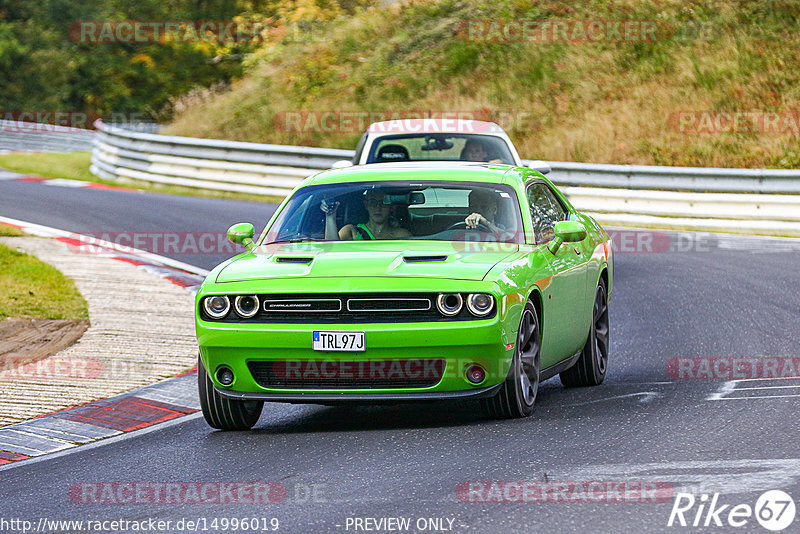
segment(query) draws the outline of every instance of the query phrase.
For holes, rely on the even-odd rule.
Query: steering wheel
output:
[[[479,222],[475,228],[467,228],[466,221],[461,221],[453,224],[444,231],[461,230],[477,230],[487,232],[493,232],[488,226],[483,223]]]

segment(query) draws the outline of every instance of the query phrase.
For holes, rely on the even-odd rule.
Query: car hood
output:
[[[256,252],[241,256],[231,261],[217,273],[216,283],[233,282],[273,278],[300,277],[318,278],[329,277],[422,277],[473,280],[482,280],[493,266],[519,251],[517,244],[398,241],[376,242],[338,242],[303,243],[261,246]]]

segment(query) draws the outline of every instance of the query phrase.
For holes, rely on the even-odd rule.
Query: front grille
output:
[[[347,309],[351,312],[367,311],[376,312],[409,311],[426,311],[431,309],[432,303],[429,298],[407,299],[409,298],[351,298],[347,300]]]
[[[248,367],[255,381],[262,387],[278,389],[381,389],[404,388],[424,388],[434,386],[441,382],[446,362],[442,359],[390,360],[300,360],[254,361],[248,363]]]
[[[342,305],[341,300],[336,298],[284,298],[280,299],[268,298],[262,300],[262,311],[269,314],[276,313],[328,313],[341,311]]]
[[[465,307],[457,316],[443,316],[436,307],[437,293],[360,293],[326,294],[259,294],[260,310],[255,316],[245,319],[237,315],[232,308],[225,318],[213,319],[207,316],[201,305],[199,310],[204,320],[242,323],[285,324],[340,324],[416,322],[435,322],[467,320],[476,320]],[[495,316],[497,306],[490,314],[479,319],[489,319]]]

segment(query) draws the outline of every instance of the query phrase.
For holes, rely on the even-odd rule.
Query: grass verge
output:
[[[0,223],[0,237],[20,237],[28,235],[21,230],[15,227]]]
[[[228,90],[191,93],[176,101],[176,117],[165,133],[234,140],[353,149],[368,121],[357,117],[391,117],[424,113],[471,112],[494,119],[508,130],[522,157],[557,161],[714,167],[793,168],[800,166],[800,32],[800,4],[795,0],[689,0],[557,1],[407,0],[403,2],[376,2],[351,16],[339,17],[304,38],[265,44],[246,61],[247,73]],[[581,37],[583,29],[596,24],[609,28],[626,21],[646,23],[656,32],[616,35],[610,31],[591,38]],[[544,38],[523,38],[519,23],[540,23]],[[557,23],[571,29],[569,36],[546,31]]]
[[[10,317],[73,320],[88,320],[88,306],[73,282],[54,267],[34,257],[0,244],[0,321]],[[0,232],[10,233],[8,229],[17,230],[0,224]]]

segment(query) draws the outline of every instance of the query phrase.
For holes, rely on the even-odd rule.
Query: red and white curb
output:
[[[197,412],[200,408],[197,394],[196,371],[192,370],[186,374],[107,399],[95,401],[79,406],[51,413],[32,420],[0,428],[0,466],[79,446],[87,443],[144,428]]]
[[[144,192],[138,189],[103,184],[86,181],[60,178],[48,178],[32,175],[26,175],[10,171],[0,170],[0,180],[5,181],[32,182],[39,183],[50,186],[74,188],[79,188],[133,192]]]
[[[116,396],[47,414],[34,419],[0,428],[0,467],[9,464],[15,465],[23,460],[76,447],[83,444],[137,430],[194,413],[200,409],[196,383],[196,369],[184,374]],[[208,271],[149,252],[129,248],[123,253],[115,249],[114,244],[62,230],[0,216],[0,224],[12,226],[32,235],[52,238],[68,245],[92,245],[100,256],[130,263],[168,280],[193,292],[197,289]]]
[[[92,247],[93,252],[100,256],[130,263],[168,280],[182,287],[195,291],[209,271],[169,258],[157,254],[126,246],[123,251],[114,243],[83,235],[15,219],[0,216],[0,224],[14,227],[32,235],[51,238],[55,240],[73,246],[77,251],[84,247]]]

